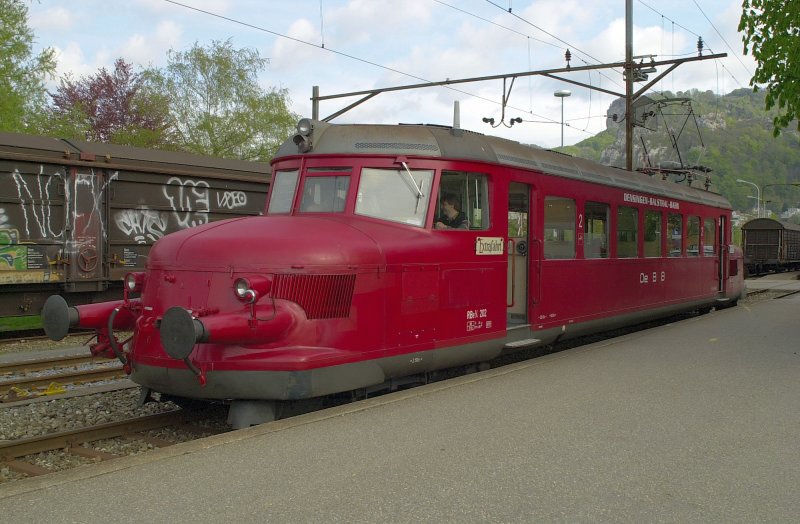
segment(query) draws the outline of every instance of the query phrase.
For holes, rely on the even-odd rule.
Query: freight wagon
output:
[[[38,326],[40,309],[49,295],[60,294],[72,305],[106,300],[121,295],[122,277],[132,271],[143,271],[152,243],[169,233],[221,219],[260,214],[263,210],[269,180],[268,165],[189,154],[0,132],[0,332]]]
[[[742,237],[745,267],[749,275],[757,275],[770,271],[783,271],[797,269],[800,265],[800,226],[768,218],[758,218],[745,223],[742,227]]]

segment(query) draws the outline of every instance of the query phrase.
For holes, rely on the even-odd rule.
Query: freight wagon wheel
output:
[[[98,261],[98,256],[96,250],[93,248],[83,248],[80,252],[78,258],[78,265],[81,270],[88,273],[93,271],[97,267]]]

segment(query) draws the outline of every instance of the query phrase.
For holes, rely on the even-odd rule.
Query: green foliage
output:
[[[35,117],[46,104],[46,96],[45,80],[54,73],[56,65],[54,49],[49,48],[34,56],[32,51],[34,36],[28,25],[28,10],[22,0],[0,0],[0,131],[19,132],[37,132],[35,125]]]
[[[575,156],[592,160],[600,163],[603,151],[612,146],[616,139],[615,135],[612,131],[605,130],[591,138],[574,145],[562,148],[558,148],[559,151]]]
[[[265,69],[267,63],[255,49],[234,49],[229,39],[225,42],[214,41],[207,49],[196,44],[186,52],[169,51],[169,64],[163,70],[151,69],[145,73],[149,84],[153,90],[168,98],[170,110],[170,127],[178,149],[200,154],[253,161],[269,161],[285,137],[290,135],[299,116],[290,113],[287,90],[264,90],[259,86],[257,75]]]
[[[791,122],[800,116],[800,40],[800,3],[796,0],[743,0],[743,11],[738,29],[743,33],[744,52],[752,54],[758,64],[751,83],[756,90],[760,84],[767,87],[765,106],[768,111],[777,105],[778,112],[773,118],[773,135],[778,136],[783,128],[788,127]],[[800,131],[800,121],[796,126]]]

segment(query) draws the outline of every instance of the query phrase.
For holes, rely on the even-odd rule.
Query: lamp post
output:
[[[561,149],[564,145],[564,98],[571,96],[571,91],[567,90],[559,90],[554,92],[554,96],[555,96],[561,99]]]
[[[759,186],[755,183],[740,179],[737,179],[736,182],[751,185],[755,187],[757,192],[756,201],[757,199],[757,217],[761,219],[761,190]]]

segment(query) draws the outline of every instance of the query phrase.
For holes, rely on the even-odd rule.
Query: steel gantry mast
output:
[[[569,49],[566,54],[568,65],[562,68],[520,72],[429,82],[327,95],[319,95],[319,86],[312,86],[312,119],[320,120],[320,101],[360,96],[360,99],[321,120],[328,122],[340,116],[355,107],[382,93],[397,91],[446,86],[494,80],[505,80],[531,76],[544,76],[575,85],[619,97],[625,99],[625,112],[624,121],[626,128],[626,170],[633,170],[633,134],[634,120],[632,116],[633,105],[645,92],[680,65],[685,63],[727,57],[727,53],[702,55],[702,39],[698,43],[698,56],[671,60],[651,60],[647,63],[635,61],[633,54],[633,29],[632,0],[626,0],[626,38],[625,61],[619,62],[572,67],[569,63]],[[622,68],[625,82],[625,92],[621,93],[564,77],[561,74],[615,68]],[[655,72],[655,67],[668,66],[665,70],[659,73],[640,88],[634,92],[634,82],[649,80],[646,73]],[[504,91],[504,103],[507,98]]]

